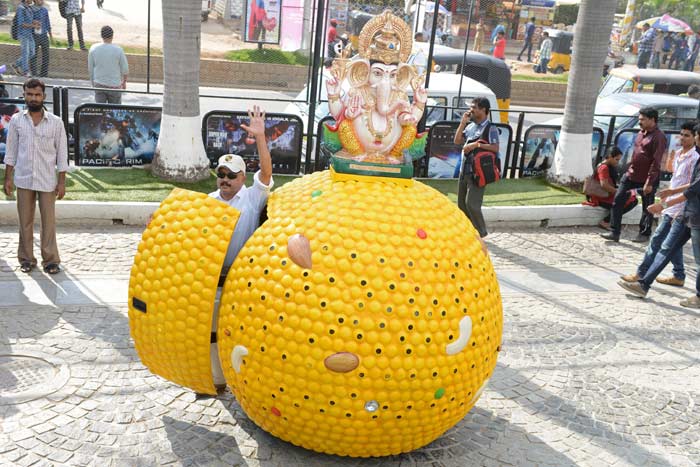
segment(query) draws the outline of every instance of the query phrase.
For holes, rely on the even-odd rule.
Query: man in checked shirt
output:
[[[23,86],[26,110],[15,114],[9,124],[4,162],[6,166],[4,184],[4,191],[7,196],[11,196],[14,190],[13,183],[17,188],[17,204],[19,219],[19,235],[18,258],[22,272],[29,273],[37,263],[33,250],[33,227],[35,207],[38,197],[41,221],[41,245],[42,265],[45,272],[56,275],[60,270],[60,260],[56,238],[55,211],[55,200],[64,198],[65,192],[65,176],[68,168],[66,132],[62,120],[44,109],[45,85],[40,79],[27,79]]]

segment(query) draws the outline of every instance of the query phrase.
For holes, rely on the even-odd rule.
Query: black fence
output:
[[[45,104],[65,122],[68,134],[71,158],[77,166],[101,166],[126,167],[151,163],[160,130],[161,107],[94,104],[80,104],[73,110],[69,104],[69,94],[82,88],[54,86],[46,89],[52,99]],[[495,124],[499,132],[500,146],[499,154],[504,178],[523,178],[543,175],[552,163],[559,138],[560,126],[547,124],[526,124],[527,119],[537,115],[550,120],[562,116],[561,112],[507,110],[511,114],[518,114],[514,125],[503,123]],[[315,124],[311,134],[304,132],[302,119],[297,115],[271,112],[267,117],[267,130],[273,161],[273,172],[283,174],[307,173],[327,169],[332,152],[325,145],[326,134],[335,123],[332,117],[324,117]],[[254,141],[248,141],[239,124],[246,122],[247,113],[240,111],[215,110],[205,113],[202,122],[202,137],[207,154],[213,167],[221,154],[232,152],[240,153],[253,171],[257,165],[257,156]],[[458,123],[457,119],[433,122],[428,128],[426,155],[415,163],[415,176],[435,178],[454,178],[458,176],[461,159],[460,148],[452,143]],[[622,115],[603,115],[596,118],[608,122],[606,128],[592,128],[591,168],[595,166],[614,144],[623,151],[622,167],[628,163],[636,133],[636,116]],[[22,99],[0,98],[0,162],[4,152],[6,124],[14,113],[23,109]],[[667,153],[662,164],[662,171],[671,172],[671,153],[679,147],[678,130],[685,119],[675,119],[663,127],[669,143]],[[445,107],[443,114],[458,117],[466,108]],[[309,140],[312,151],[305,157]],[[505,112],[498,109],[498,116]]]

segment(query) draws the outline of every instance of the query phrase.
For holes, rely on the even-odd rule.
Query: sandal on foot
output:
[[[44,270],[45,272],[52,275],[56,274],[60,272],[60,268],[58,264],[52,264],[45,265]]]
[[[20,266],[20,268],[21,272],[25,273],[29,273],[32,271],[33,267],[31,263],[27,262],[22,262]]]

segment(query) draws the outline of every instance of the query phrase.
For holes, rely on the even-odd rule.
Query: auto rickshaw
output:
[[[358,43],[359,35],[362,29],[369,20],[376,16],[376,15],[358,10],[352,10],[348,15],[347,29],[350,40],[354,49],[358,51]]]
[[[554,29],[548,29],[545,31],[549,33],[549,37],[552,41],[552,51],[550,60],[548,64],[548,68],[552,73],[559,74],[570,70],[571,64],[571,58],[573,39],[573,33]]]
[[[464,50],[443,46],[435,44],[433,52],[432,63],[433,71],[461,74],[485,85],[492,90],[496,97],[499,110],[506,111],[510,108],[511,90],[511,70],[504,61],[488,55],[473,51],[467,51],[465,66],[462,74],[462,63],[464,56]],[[420,48],[423,54],[428,57],[430,43],[415,43],[414,47]],[[501,121],[508,121],[508,112],[500,112]]]
[[[673,94],[677,95],[686,93],[691,84],[700,85],[700,74],[688,71],[661,69],[639,69],[617,68],[610,71],[599,92],[599,97],[604,97],[612,94],[624,92],[644,92],[668,94]]]

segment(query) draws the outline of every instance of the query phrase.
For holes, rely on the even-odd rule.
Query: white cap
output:
[[[246,165],[244,161],[241,156],[233,154],[225,154],[220,157],[218,161],[217,168],[221,167],[225,167],[229,169],[232,173],[237,173],[242,171],[244,175],[246,171]]]

